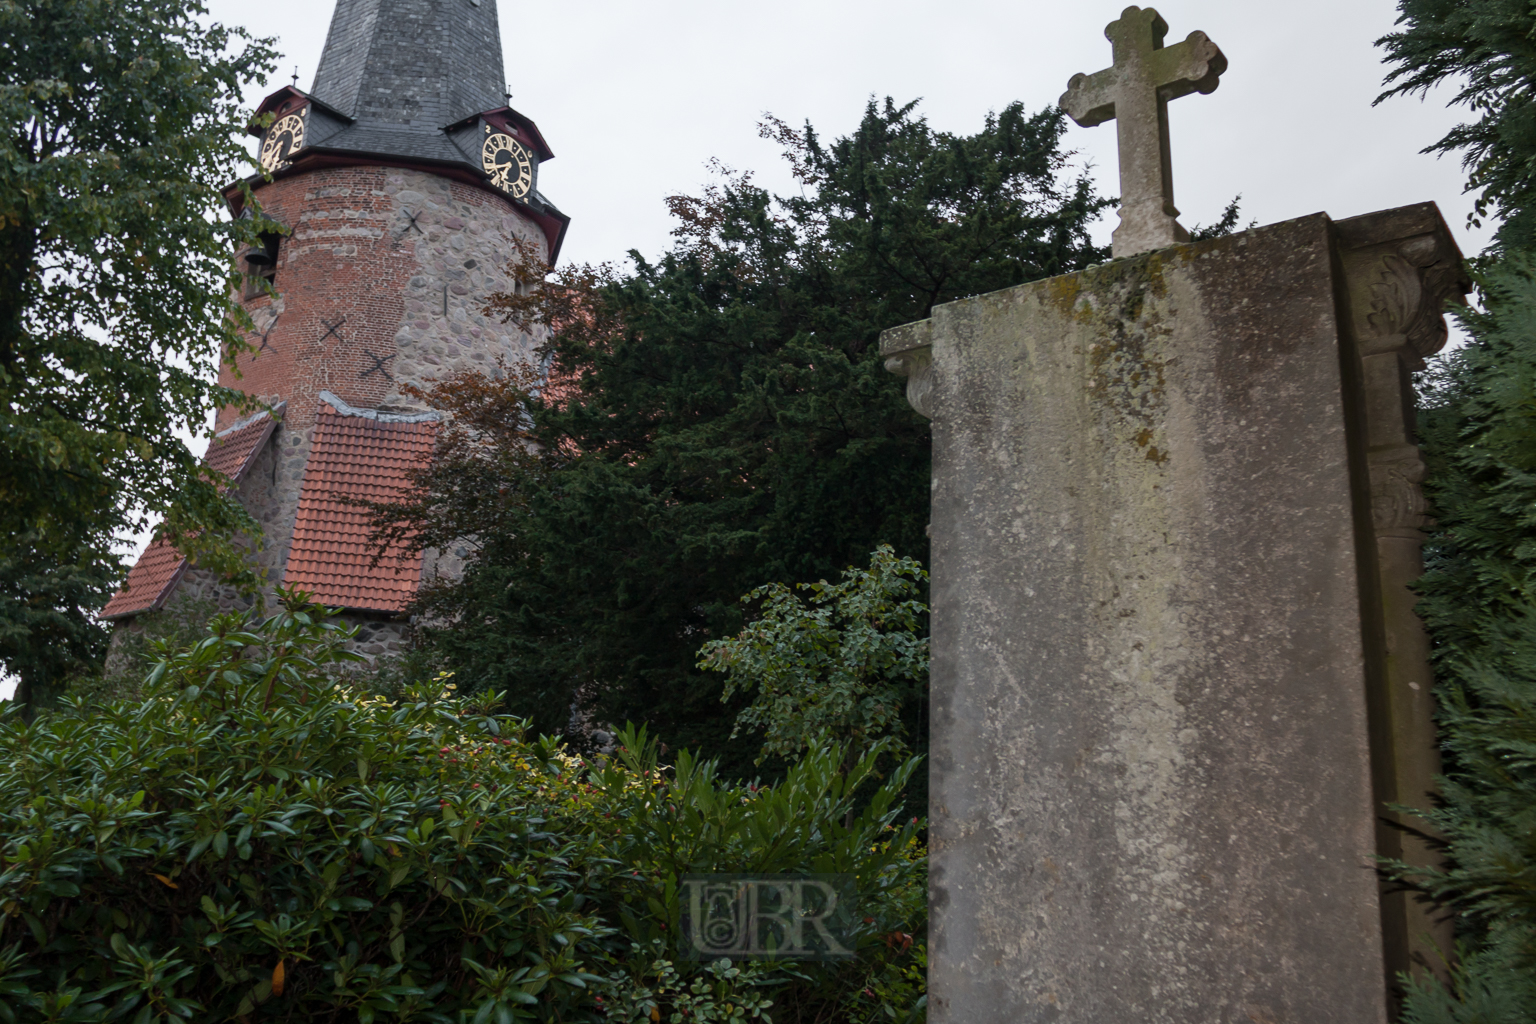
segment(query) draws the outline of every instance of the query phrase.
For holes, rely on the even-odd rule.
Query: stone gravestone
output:
[[[1226,59],[1200,32],[1166,49],[1157,13],[1132,7],[1108,29],[1116,66],[1073,81],[1062,105],[1082,122],[1119,121],[1123,206],[1111,264],[937,307],[931,319],[885,332],[880,347],[917,409],[934,421],[930,1015],[935,1024],[1045,1021],[1300,1024],[1384,1022],[1391,1015],[1394,972],[1433,964],[1445,924],[1380,884],[1372,855],[1428,856],[1404,845],[1385,803],[1426,804],[1437,768],[1425,636],[1411,609],[1424,513],[1408,374],[1445,342],[1441,304],[1466,290],[1459,253],[1433,204],[1336,221],[1321,213],[1207,242],[1186,243],[1172,204],[1165,102],[1215,88]]]

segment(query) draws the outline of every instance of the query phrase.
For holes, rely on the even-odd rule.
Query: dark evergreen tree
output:
[[[1475,216],[1502,217],[1494,253],[1475,261],[1482,310],[1461,314],[1472,343],[1437,359],[1421,380],[1420,440],[1430,467],[1426,488],[1436,520],[1428,539],[1419,606],[1434,643],[1438,716],[1445,759],[1444,805],[1432,819],[1445,838],[1448,862],[1441,873],[1402,872],[1457,910],[1460,960],[1448,989],[1428,980],[1410,985],[1403,1019],[1411,1024],[1512,1024],[1536,1019],[1536,204],[1536,9],[1524,0],[1400,0],[1402,30],[1381,40],[1395,66],[1388,79],[1393,93],[1421,91],[1449,79],[1460,87],[1455,99],[1479,115],[1432,146],[1431,151],[1462,152],[1478,202]]]
[[[532,295],[503,296],[498,304],[510,318],[551,323],[550,388],[523,413],[522,382],[510,382],[499,401],[474,406],[485,438],[526,430],[542,452],[539,470],[497,464],[496,445],[465,447],[425,477],[422,504],[381,510],[381,522],[402,517],[434,545],[473,535],[479,547],[461,583],[426,590],[425,610],[452,625],[423,631],[430,653],[458,671],[464,684],[508,690],[517,710],[561,730],[574,700],[600,722],[645,721],[665,742],[727,757],[732,768],[749,772],[759,741],[727,742],[737,708],[721,705],[721,679],[697,669],[699,647],[742,628],[741,595],[764,583],[834,579],[883,543],[926,562],[930,470],[928,424],[907,405],[902,380],[884,370],[876,344],[881,329],[926,317],[936,304],[1080,268],[1108,256],[1090,243],[1086,228],[1107,204],[1067,168],[1063,114],[1011,105],[969,137],[934,131],[913,109],[871,102],[855,133],[829,143],[770,119],[762,132],[782,144],[803,192],[780,198],[731,173],[700,197],[673,198],[677,243],[654,263],[635,254],[632,274],[594,267],[565,271]],[[482,379],[440,387],[439,401],[491,387]],[[925,736],[925,723],[911,721],[910,735]]]
[[[1467,190],[1478,193],[1474,219],[1492,216],[1502,220],[1497,237],[1499,246],[1536,247],[1536,90],[1536,8],[1526,0],[1399,0],[1400,30],[1378,40],[1393,67],[1385,82],[1392,88],[1376,101],[1396,95],[1421,93],[1448,81],[1458,90],[1451,103],[1469,108],[1477,118],[1460,125],[1424,151],[1461,155],[1468,174]]]
[[[1430,819],[1448,840],[1449,863],[1442,873],[1405,875],[1457,909],[1462,958],[1451,993],[1427,983],[1411,987],[1407,1020],[1430,1024],[1536,1020],[1536,778],[1536,278],[1531,260],[1514,252],[1483,272],[1480,283],[1485,310],[1462,316],[1474,343],[1439,359],[1422,380],[1421,440],[1431,467],[1427,486],[1437,520],[1426,548],[1426,570],[1418,606],[1434,641],[1439,725],[1446,762],[1443,806]]]

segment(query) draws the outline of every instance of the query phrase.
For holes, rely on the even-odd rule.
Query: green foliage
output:
[[[721,680],[696,666],[700,644],[736,634],[744,624],[740,595],[768,581],[829,579],[883,542],[904,555],[925,558],[929,494],[929,428],[905,400],[903,381],[885,370],[875,344],[882,329],[926,317],[935,304],[1080,268],[1107,255],[1089,243],[1086,228],[1104,206],[1084,177],[1070,177],[1060,145],[1065,118],[1053,108],[1031,116],[1013,103],[971,136],[934,131],[913,109],[870,103],[856,132],[825,144],[810,127],[797,131],[770,119],[763,132],[782,144],[803,192],[779,198],[732,173],[699,197],[673,197],[677,244],[654,263],[634,254],[633,273],[581,267],[562,271],[530,296],[502,296],[492,306],[516,321],[550,324],[551,386],[529,403],[509,394],[486,431],[526,430],[542,459],[537,473],[509,467],[481,492],[506,498],[491,530],[481,508],[458,529],[439,519],[441,535],[475,536],[480,545],[461,584],[429,593],[424,610],[452,626],[423,632],[442,662],[478,684],[508,690],[520,714],[560,715],[575,702],[596,722],[645,721],[669,743],[722,756],[729,771],[750,775],[752,746],[728,741],[741,700],[720,704]],[[922,738],[921,706],[910,701],[903,710],[905,728]],[[423,494],[448,493],[455,484],[446,473],[423,481]],[[517,276],[537,278],[547,268],[520,266]],[[422,507],[423,520],[449,501]]]
[[[871,754],[844,777],[841,750],[806,758],[779,787],[722,783],[713,764],[681,754],[671,769],[659,763],[656,743],[631,732],[619,759],[584,763],[548,739],[528,740],[518,720],[495,714],[491,694],[459,700],[442,678],[386,701],[335,682],[346,634],[296,595],[283,595],[281,611],[266,619],[222,616],[197,643],[169,652],[144,684],[142,700],[71,706],[26,724],[15,712],[0,716],[0,1021],[347,1020],[634,1022],[768,1020],[791,1021],[920,1019],[922,992],[904,985],[918,959],[906,946],[922,928],[925,884],[916,820],[899,827],[898,793],[914,762],[876,785]],[[856,960],[834,964],[695,964],[678,958],[680,873],[752,871],[837,871],[857,875],[865,923]]]
[[[1518,1007],[1536,1007],[1536,738],[1536,483],[1536,265],[1514,252],[1479,277],[1486,310],[1461,313],[1474,342],[1441,358],[1420,385],[1425,405],[1419,432],[1430,467],[1427,489],[1435,511],[1417,609],[1434,637],[1440,729],[1446,764],[1443,806],[1427,817],[1447,839],[1449,863],[1440,873],[1399,868],[1399,874],[1456,909],[1467,961],[1451,994],[1426,983],[1411,987],[1408,1008],[1416,1020],[1473,1022],[1513,1019]]]
[[[765,584],[741,599],[759,608],[759,616],[734,638],[710,642],[701,650],[700,667],[728,673],[723,700],[738,691],[757,693],[753,702],[739,713],[733,739],[744,729],[763,731],[763,754],[795,757],[806,751],[841,745],[855,757],[886,737],[898,738],[903,730],[899,712],[906,703],[923,700],[928,680],[928,645],[924,630],[927,608],[918,598],[927,574],[914,558],[899,559],[887,544],[872,553],[869,569],[847,568],[840,583]],[[810,592],[805,601],[795,591]]]
[[[86,556],[73,563],[40,554],[33,542],[35,534],[28,533],[14,548],[0,550],[0,663],[19,678],[16,699],[30,706],[47,706],[64,680],[98,666],[104,658],[109,633],[91,619],[90,610],[101,606],[109,597],[117,574]]]
[[[852,759],[836,746],[809,754],[790,768],[777,786],[727,782],[720,777],[718,764],[680,751],[662,792],[626,787],[624,852],[619,857],[653,880],[649,893],[616,911],[626,934],[643,949],[663,947],[679,930],[683,907],[680,876],[724,871],[753,874],[819,873],[856,875],[855,901],[864,925],[855,938],[858,959],[844,963],[781,965],[777,981],[794,980],[775,991],[774,1020],[785,1021],[921,1019],[925,988],[921,973],[912,976],[926,952],[917,939],[926,923],[926,851],[917,841],[923,822],[915,816],[901,824],[901,796],[920,762],[916,757],[900,763],[882,780],[876,767],[890,749],[889,740]],[[616,794],[633,779],[660,780],[659,744],[642,730],[625,729],[618,758],[625,773],[596,775],[595,784],[602,793]],[[868,995],[878,987],[890,993],[889,1000]],[[641,969],[645,959],[636,959],[630,969]]]
[[[235,249],[265,226],[259,219],[231,223],[220,190],[250,164],[243,146],[242,90],[272,67],[273,51],[240,31],[209,22],[196,0],[0,0],[0,240],[0,547],[12,558],[0,572],[17,598],[0,603],[0,661],[30,687],[52,684],[61,666],[35,656],[43,636],[66,634],[77,659],[101,649],[100,627],[89,619],[122,570],[111,549],[116,537],[164,514],[168,531],[206,567],[233,572],[241,563],[230,536],[253,525],[236,502],[224,498],[177,435],[201,430],[209,410],[237,399],[213,384],[220,354],[239,347],[243,313],[231,306]]]
[[[1450,970],[1450,986],[1443,986],[1432,978],[1404,978],[1406,996],[1401,1024],[1525,1024],[1536,1016],[1536,987],[1531,986],[1530,976],[1512,972],[1497,953],[1462,949]]]
[[[1474,343],[1443,355],[1421,382],[1422,403],[1420,434],[1430,465],[1429,490],[1435,506],[1436,529],[1427,548],[1428,570],[1420,589],[1426,598],[1419,610],[1432,630],[1441,662],[1457,662],[1498,649],[1492,635],[1525,617],[1536,601],[1536,394],[1536,260],[1516,253],[1478,276],[1485,311],[1468,310],[1459,314]]]
[[[209,624],[219,613],[214,601],[180,597],[164,608],[135,615],[130,622],[120,624],[114,629],[109,653],[99,672],[77,674],[70,678],[65,692],[86,703],[117,698],[132,699],[139,697],[144,679],[161,659],[183,647],[196,643],[206,634]]]
[[[1446,840],[1445,870],[1425,872],[1398,865],[1397,874],[1458,911],[1459,960],[1448,987],[1406,979],[1404,1018],[1410,1024],[1498,1024],[1536,1017],[1536,760],[1536,502],[1536,205],[1536,8],[1523,0],[1399,0],[1401,30],[1379,41],[1393,65],[1387,95],[1421,92],[1453,80],[1456,105],[1468,106],[1478,118],[1455,128],[1428,151],[1462,153],[1470,191],[1480,191],[1472,221],[1491,214],[1502,218],[1493,257],[1481,259],[1477,277],[1483,308],[1459,314],[1473,341],[1440,357],[1421,378],[1420,440],[1429,466],[1426,488],[1435,518],[1425,549],[1426,566],[1417,607],[1433,639],[1440,732],[1445,759],[1444,804],[1430,819]]]
[[[1217,221],[1209,225],[1196,224],[1189,229],[1190,241],[1201,241],[1229,236],[1238,228],[1240,217],[1240,208],[1241,194],[1230,201]],[[1254,220],[1249,223],[1248,228],[1255,227],[1258,221]]]
[[[644,982],[622,991],[608,1012],[619,1020],[639,1022],[664,1019],[671,1024],[692,1024],[696,1021],[726,1021],[771,1020],[767,1012],[774,1003],[751,987],[762,973],[753,965],[745,969],[731,966],[727,959],[709,965],[708,974],[713,977],[695,976],[689,985],[670,960],[658,959],[651,963]],[[661,1016],[661,1006],[669,1004],[673,1011],[666,1017]],[[632,948],[639,955],[641,948],[637,945]]]
[[[1526,976],[1511,973],[1498,955],[1463,949],[1456,964],[1450,968],[1451,984],[1447,987],[1428,977],[1404,979],[1407,995],[1401,1024],[1525,1024],[1536,1017],[1536,990]]]
[[[1453,104],[1468,107],[1478,119],[1458,126],[1424,152],[1461,153],[1469,175],[1467,190],[1479,192],[1472,220],[1476,224],[1491,213],[1503,220],[1496,237],[1501,247],[1526,248],[1536,246],[1536,76],[1536,9],[1526,0],[1398,0],[1400,30],[1378,40],[1394,66],[1385,83],[1392,86],[1377,102],[1393,95],[1423,93],[1444,82],[1455,81]]]

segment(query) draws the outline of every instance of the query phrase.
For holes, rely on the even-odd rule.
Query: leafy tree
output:
[[[884,542],[902,555],[925,557],[930,475],[928,425],[906,403],[902,381],[885,371],[875,345],[881,329],[923,318],[939,303],[1079,268],[1107,257],[1087,237],[1087,226],[1107,204],[1067,170],[1062,113],[1009,106],[971,136],[934,131],[914,110],[887,102],[870,106],[853,134],[830,142],[770,118],[761,130],[781,144],[803,191],[778,198],[730,171],[700,197],[673,197],[676,244],[655,263],[633,253],[633,273],[598,266],[564,270],[530,293],[498,297],[491,306],[513,321],[549,326],[548,384],[532,402],[506,391],[490,431],[523,429],[542,460],[538,473],[507,472],[493,490],[517,499],[497,526],[468,515],[460,535],[477,535],[481,545],[460,585],[430,592],[423,610],[452,625],[425,633],[434,654],[476,684],[507,690],[520,713],[563,718],[574,704],[600,722],[647,721],[665,741],[725,757],[728,771],[750,772],[750,750],[727,740],[744,697],[722,707],[720,681],[695,665],[701,644],[735,634],[744,623],[739,595],[772,579],[828,579]],[[548,269],[522,262],[517,276],[537,280]],[[916,736],[919,705],[910,702],[902,713]]]
[[[55,682],[89,670],[102,662],[108,634],[90,619],[89,610],[100,607],[110,594],[115,575],[99,564],[61,564],[57,558],[41,558],[28,533],[11,551],[0,551],[0,646],[6,668],[18,676],[17,700],[32,707],[44,703],[46,695],[34,692],[40,683]]]
[[[1479,192],[1473,216],[1475,223],[1490,215],[1502,220],[1496,237],[1499,247],[1536,247],[1536,83],[1536,8],[1524,0],[1400,0],[1398,24],[1404,28],[1378,40],[1393,67],[1385,82],[1393,88],[1377,99],[1377,103],[1391,96],[1426,92],[1444,82],[1456,82],[1453,104],[1469,108],[1477,119],[1457,126],[1425,152],[1460,153],[1469,176],[1466,190]]]
[[[234,501],[225,499],[178,438],[178,431],[199,431],[209,410],[236,400],[213,383],[220,355],[240,346],[241,313],[231,305],[235,248],[267,226],[258,220],[230,222],[220,191],[248,161],[243,145],[242,89],[272,68],[273,50],[239,31],[206,21],[206,10],[194,0],[0,0],[0,235],[0,546],[10,554],[5,586],[14,597],[0,604],[0,660],[30,690],[53,681],[57,663],[37,656],[40,623],[80,657],[101,646],[90,616],[122,570],[111,549],[115,537],[163,514],[168,532],[208,567],[232,573],[241,562],[228,537],[251,524]]]
[[[839,748],[806,757],[775,787],[722,782],[713,764],[683,754],[663,765],[656,742],[630,730],[617,757],[587,763],[496,711],[494,694],[459,699],[441,677],[387,700],[336,683],[347,634],[299,595],[280,594],[282,608],[273,616],[223,616],[191,645],[168,645],[136,700],[70,705],[30,722],[0,710],[0,1019],[12,1023],[196,1020],[356,1021],[736,1022],[771,1015],[779,1023],[837,1020],[921,1021],[925,877],[916,819],[902,825],[899,793],[916,762],[901,764],[882,783],[874,778],[875,750],[844,772]],[[686,959],[681,937],[681,875],[724,871],[764,874],[822,872],[855,876],[854,958],[832,963],[697,964]]]
[[[899,559],[887,544],[873,552],[869,569],[846,569],[841,583],[765,584],[741,598],[760,613],[737,637],[707,643],[701,651],[700,667],[727,673],[726,700],[737,690],[756,693],[753,702],[739,713],[733,739],[744,729],[763,732],[763,754],[796,759],[807,751],[842,745],[853,760],[882,740],[898,740],[904,730],[899,715],[904,705],[924,700],[928,675],[928,643],[923,631],[928,608],[916,598],[928,574],[911,558]],[[805,600],[795,590],[810,592]]]

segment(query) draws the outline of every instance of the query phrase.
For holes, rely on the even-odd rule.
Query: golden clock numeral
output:
[[[261,147],[260,162],[268,171],[275,171],[287,167],[291,155],[303,147],[305,122],[301,116],[290,114],[280,119],[269,129]]]
[[[531,188],[533,164],[532,157],[520,141],[504,133],[496,133],[487,138],[482,149],[482,164],[484,172],[496,186],[518,198],[524,196]]]

